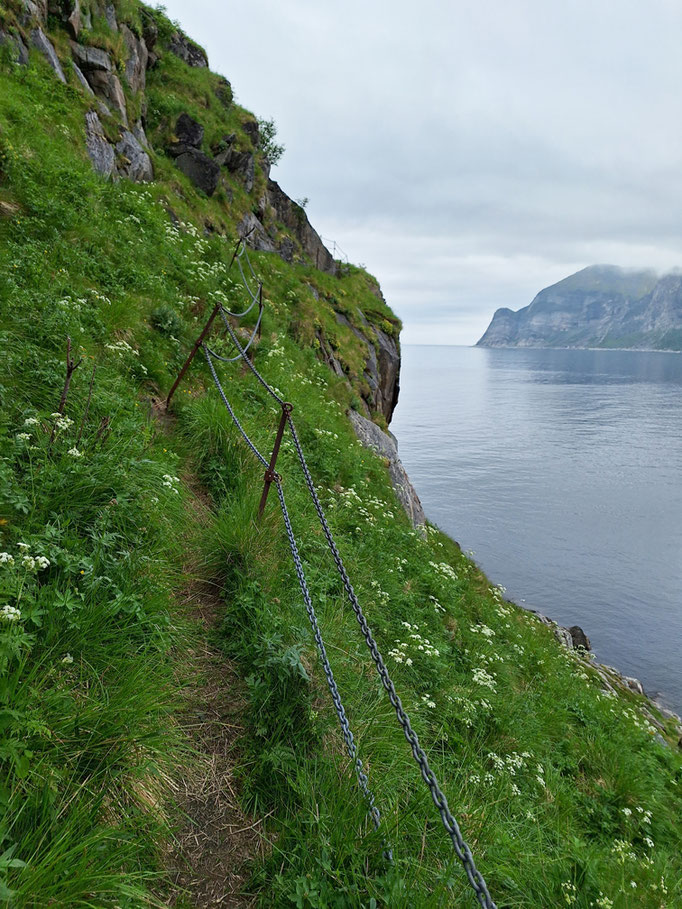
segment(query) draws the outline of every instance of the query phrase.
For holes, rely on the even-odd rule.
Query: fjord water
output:
[[[641,680],[648,693],[658,694],[679,713],[682,702],[682,355],[655,352],[531,349],[494,349],[406,345],[403,349],[400,400],[391,428],[398,438],[401,458],[422,500],[428,518],[469,550],[494,583],[504,585],[510,598],[552,617],[561,624],[583,626],[599,659]]]

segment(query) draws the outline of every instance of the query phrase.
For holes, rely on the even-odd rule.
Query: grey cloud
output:
[[[417,340],[439,325],[442,339],[469,344],[481,334],[497,305],[525,306],[540,288],[594,262],[666,268],[681,264],[682,150],[682,58],[678,47],[682,24],[682,6],[672,0],[578,0],[566,5],[538,0],[480,0],[476,2],[347,0],[342,6],[302,0],[258,0],[228,7],[216,0],[167,0],[168,13],[208,49],[211,65],[231,79],[239,100],[261,116],[274,117],[287,150],[274,176],[293,197],[309,196],[308,215],[323,235],[335,238],[355,261],[363,262],[380,280],[388,299],[406,323],[405,339]]]

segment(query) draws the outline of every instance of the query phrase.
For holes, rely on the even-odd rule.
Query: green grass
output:
[[[15,559],[0,566],[3,602],[22,612],[20,621],[0,624],[1,869],[14,906],[152,906],[163,889],[163,852],[176,818],[169,780],[185,771],[187,747],[173,723],[182,684],[176,657],[188,632],[188,619],[174,603],[189,559],[224,590],[221,643],[246,682],[249,703],[240,750],[239,783],[244,806],[267,821],[268,857],[250,870],[263,907],[474,906],[473,898],[383,691],[336,574],[288,440],[278,466],[328,651],[396,862],[385,867],[382,840],[367,822],[312,641],[274,493],[261,523],[255,520],[263,473],[235,430],[199,360],[175,398],[176,423],[163,433],[153,419],[149,400],[167,391],[218,292],[236,307],[243,299],[228,266],[238,220],[254,201],[236,186],[233,197],[202,198],[161,154],[156,159],[158,181],[147,187],[102,183],[91,170],[83,145],[84,100],[36,59],[31,69],[0,69],[0,198],[19,207],[16,215],[0,221],[0,337],[5,355],[0,383],[0,548]],[[681,754],[654,741],[634,697],[606,698],[594,673],[559,647],[549,630],[505,600],[451,540],[432,528],[424,541],[411,529],[394,496],[383,463],[356,443],[344,412],[363,391],[362,345],[334,316],[340,310],[353,322],[396,325],[395,316],[373,293],[374,279],[352,266],[339,279],[263,254],[251,256],[264,282],[268,306],[255,359],[267,378],[291,401],[310,467],[353,582],[412,720],[499,907],[672,907],[682,904]],[[182,108],[203,114],[215,135],[250,115],[236,107],[222,115],[211,93],[211,76],[169,60],[149,89],[156,131]],[[265,453],[271,447],[278,415],[262,388],[235,366],[221,368],[225,389],[248,431]],[[74,422],[49,439],[63,381],[66,335],[85,360],[75,373],[65,414]],[[208,526],[194,527],[187,475],[202,484],[214,507]],[[333,375],[318,359],[317,330],[335,347],[351,384]],[[91,364],[97,365],[92,402],[80,444],[76,442],[87,399]],[[47,567],[23,565],[25,554],[49,560]],[[173,228],[168,207],[184,222]],[[204,236],[206,220],[220,231]]]

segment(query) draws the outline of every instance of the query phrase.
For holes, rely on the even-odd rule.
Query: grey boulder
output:
[[[220,170],[219,165],[210,157],[197,148],[189,147],[176,158],[176,165],[192,182],[198,188],[210,196],[214,193],[218,185]]]
[[[66,79],[62,68],[54,48],[49,40],[39,27],[31,31],[31,41],[34,47],[40,51],[54,71],[58,78],[64,83],[66,83]]]
[[[169,50],[190,66],[204,68],[208,67],[208,60],[205,51],[200,47],[192,42],[181,31],[175,31],[171,37],[168,44]]]
[[[24,43],[20,34],[12,34],[8,32],[0,30],[0,47],[8,47],[13,60],[17,65],[27,65],[29,61],[29,54],[28,49]]]
[[[127,58],[125,68],[125,78],[131,90],[136,93],[145,89],[148,52],[145,42],[139,39],[124,23],[120,30],[127,48]]]
[[[105,137],[99,117],[95,111],[88,111],[85,116],[86,147],[94,169],[101,176],[109,177],[113,176],[115,165],[115,151]]]
[[[123,130],[120,141],[116,145],[116,151],[120,158],[117,169],[120,175],[137,182],[151,182],[154,176],[151,160],[149,156],[133,133],[127,130]]]
[[[382,431],[376,424],[362,416],[352,409],[349,414],[350,421],[359,440],[363,446],[374,451],[381,457],[386,459],[390,478],[399,500],[414,527],[419,528],[424,526],[426,519],[420,500],[399,458],[397,447],[394,437]]]

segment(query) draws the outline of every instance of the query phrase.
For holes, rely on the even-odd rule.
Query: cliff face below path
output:
[[[589,267],[541,291],[530,305],[516,312],[506,308],[498,309],[477,346],[490,347],[564,347],[585,348],[592,347],[642,349],[682,350],[682,272],[659,276],[653,271],[626,270],[606,265]]]

